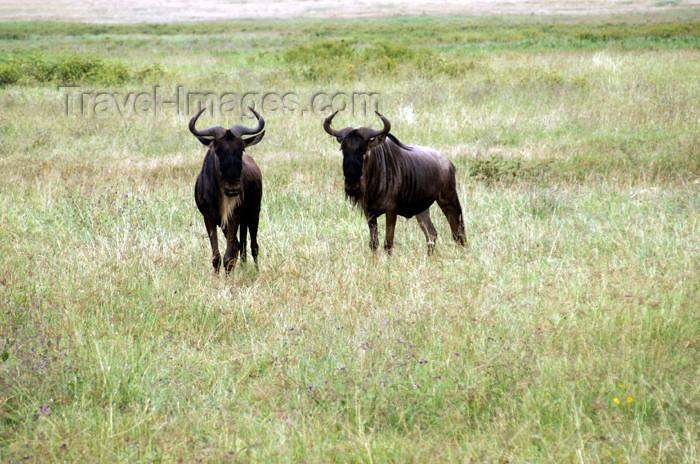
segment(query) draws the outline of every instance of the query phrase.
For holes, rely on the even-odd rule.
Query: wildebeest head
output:
[[[256,128],[249,128],[242,125],[235,125],[228,130],[218,125],[201,131],[196,129],[195,125],[198,118],[205,109],[200,110],[189,122],[189,129],[196,138],[203,144],[213,150],[218,160],[218,179],[225,195],[231,197],[239,196],[241,189],[241,177],[243,152],[245,148],[257,144],[264,136],[265,121],[254,109],[249,108],[257,118],[258,124]],[[244,135],[254,135],[253,137],[243,138]]]
[[[324,128],[327,133],[335,137],[340,144],[341,151],[343,152],[343,171],[345,179],[345,190],[347,196],[356,200],[360,197],[361,191],[361,180],[363,164],[364,160],[372,149],[383,143],[391,128],[390,122],[382,115],[376,111],[375,112],[383,122],[384,126],[382,130],[377,130],[366,127],[361,127],[356,129],[349,127],[339,130],[334,130],[331,126],[331,122],[338,111],[336,111],[327,118],[324,122]]]

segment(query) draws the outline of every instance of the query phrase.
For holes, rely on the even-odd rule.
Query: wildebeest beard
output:
[[[354,205],[359,203],[362,197],[362,193],[361,182],[360,178],[358,177],[355,182],[349,182],[346,176],[345,186],[345,190],[346,198]]]
[[[345,189],[346,197],[354,205],[358,204],[362,196],[361,180],[362,172],[362,154],[350,154],[352,155],[345,156],[343,162],[343,171],[345,179],[344,185]]]

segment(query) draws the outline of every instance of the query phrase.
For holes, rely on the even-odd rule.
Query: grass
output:
[[[0,166],[0,305],[0,459],[4,462],[572,462],[696,462],[700,453],[699,321],[700,267],[700,162],[697,15],[691,17],[554,19],[416,18],[340,22],[260,21],[206,25],[118,26],[27,23],[0,25],[3,70],[36,60],[55,70],[76,62],[89,64],[87,72],[18,79],[0,87]],[[268,127],[264,141],[249,150],[264,173],[260,268],[238,267],[229,278],[211,274],[207,236],[191,192],[205,150],[185,129],[190,115],[170,110],[153,115],[65,115],[59,83],[119,93],[180,86],[217,92],[294,91],[306,112],[263,111]],[[436,207],[432,213],[439,233],[435,255],[429,259],[416,221],[398,221],[394,257],[369,253],[365,220],[343,199],[341,160],[336,142],[321,130],[324,112],[308,109],[310,97],[317,91],[377,91],[380,109],[402,141],[434,146],[456,164],[470,247],[465,251],[451,242],[448,225]],[[337,126],[377,124],[376,116],[341,112]],[[239,123],[236,111],[203,120],[203,125]],[[111,69],[122,69],[121,80],[97,78]],[[321,51],[328,54],[320,66],[311,57]]]

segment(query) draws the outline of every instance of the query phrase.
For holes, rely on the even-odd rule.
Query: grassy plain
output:
[[[700,16],[693,9],[674,14],[596,18],[545,18],[419,17],[349,21],[244,21],[207,24],[115,26],[56,23],[0,23],[0,306],[0,459],[9,462],[699,462],[700,447]],[[268,129],[264,140],[249,151],[264,172],[260,267],[238,267],[229,278],[211,273],[208,240],[191,192],[205,150],[185,129],[191,113],[166,108],[156,114],[66,114],[60,84],[127,97],[132,92],[182,88],[223,92],[296,92],[299,111],[263,111]],[[436,207],[432,213],[440,235],[434,256],[427,258],[423,236],[414,220],[398,222],[394,257],[370,254],[365,220],[343,198],[341,160],[337,144],[320,127],[326,112],[310,108],[310,97],[318,92],[377,92],[380,111],[390,119],[399,140],[436,147],[456,164],[469,241],[466,251],[451,242],[448,225]],[[336,126],[377,124],[376,116],[340,112]],[[202,120],[202,126],[241,123],[239,110]]]

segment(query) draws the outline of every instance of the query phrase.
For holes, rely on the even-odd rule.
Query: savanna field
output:
[[[700,454],[700,9],[665,9],[661,12],[615,16],[415,16],[346,20],[260,19],[209,23],[138,25],[0,22],[0,459],[2,463],[292,462],[697,463]],[[299,102],[294,112],[263,106],[258,95],[247,97],[266,119],[266,138],[248,150],[263,172],[259,270],[250,261],[227,276],[212,273],[207,233],[192,192],[206,150],[186,129],[194,109],[159,108],[66,110],[66,94],[58,86],[71,86],[76,92],[113,93],[120,99],[157,88],[169,99],[180,89],[215,93],[295,93]],[[318,93],[370,92],[400,141],[435,147],[454,163],[469,245],[465,250],[454,243],[446,220],[435,204],[431,213],[439,234],[434,255],[427,258],[424,237],[415,219],[397,221],[393,256],[371,253],[365,216],[345,200],[339,144],[322,130],[322,120],[333,110],[308,103]],[[374,112],[361,106],[338,113],[333,127],[382,126]],[[197,127],[255,123],[234,104],[228,112],[204,113]]]

